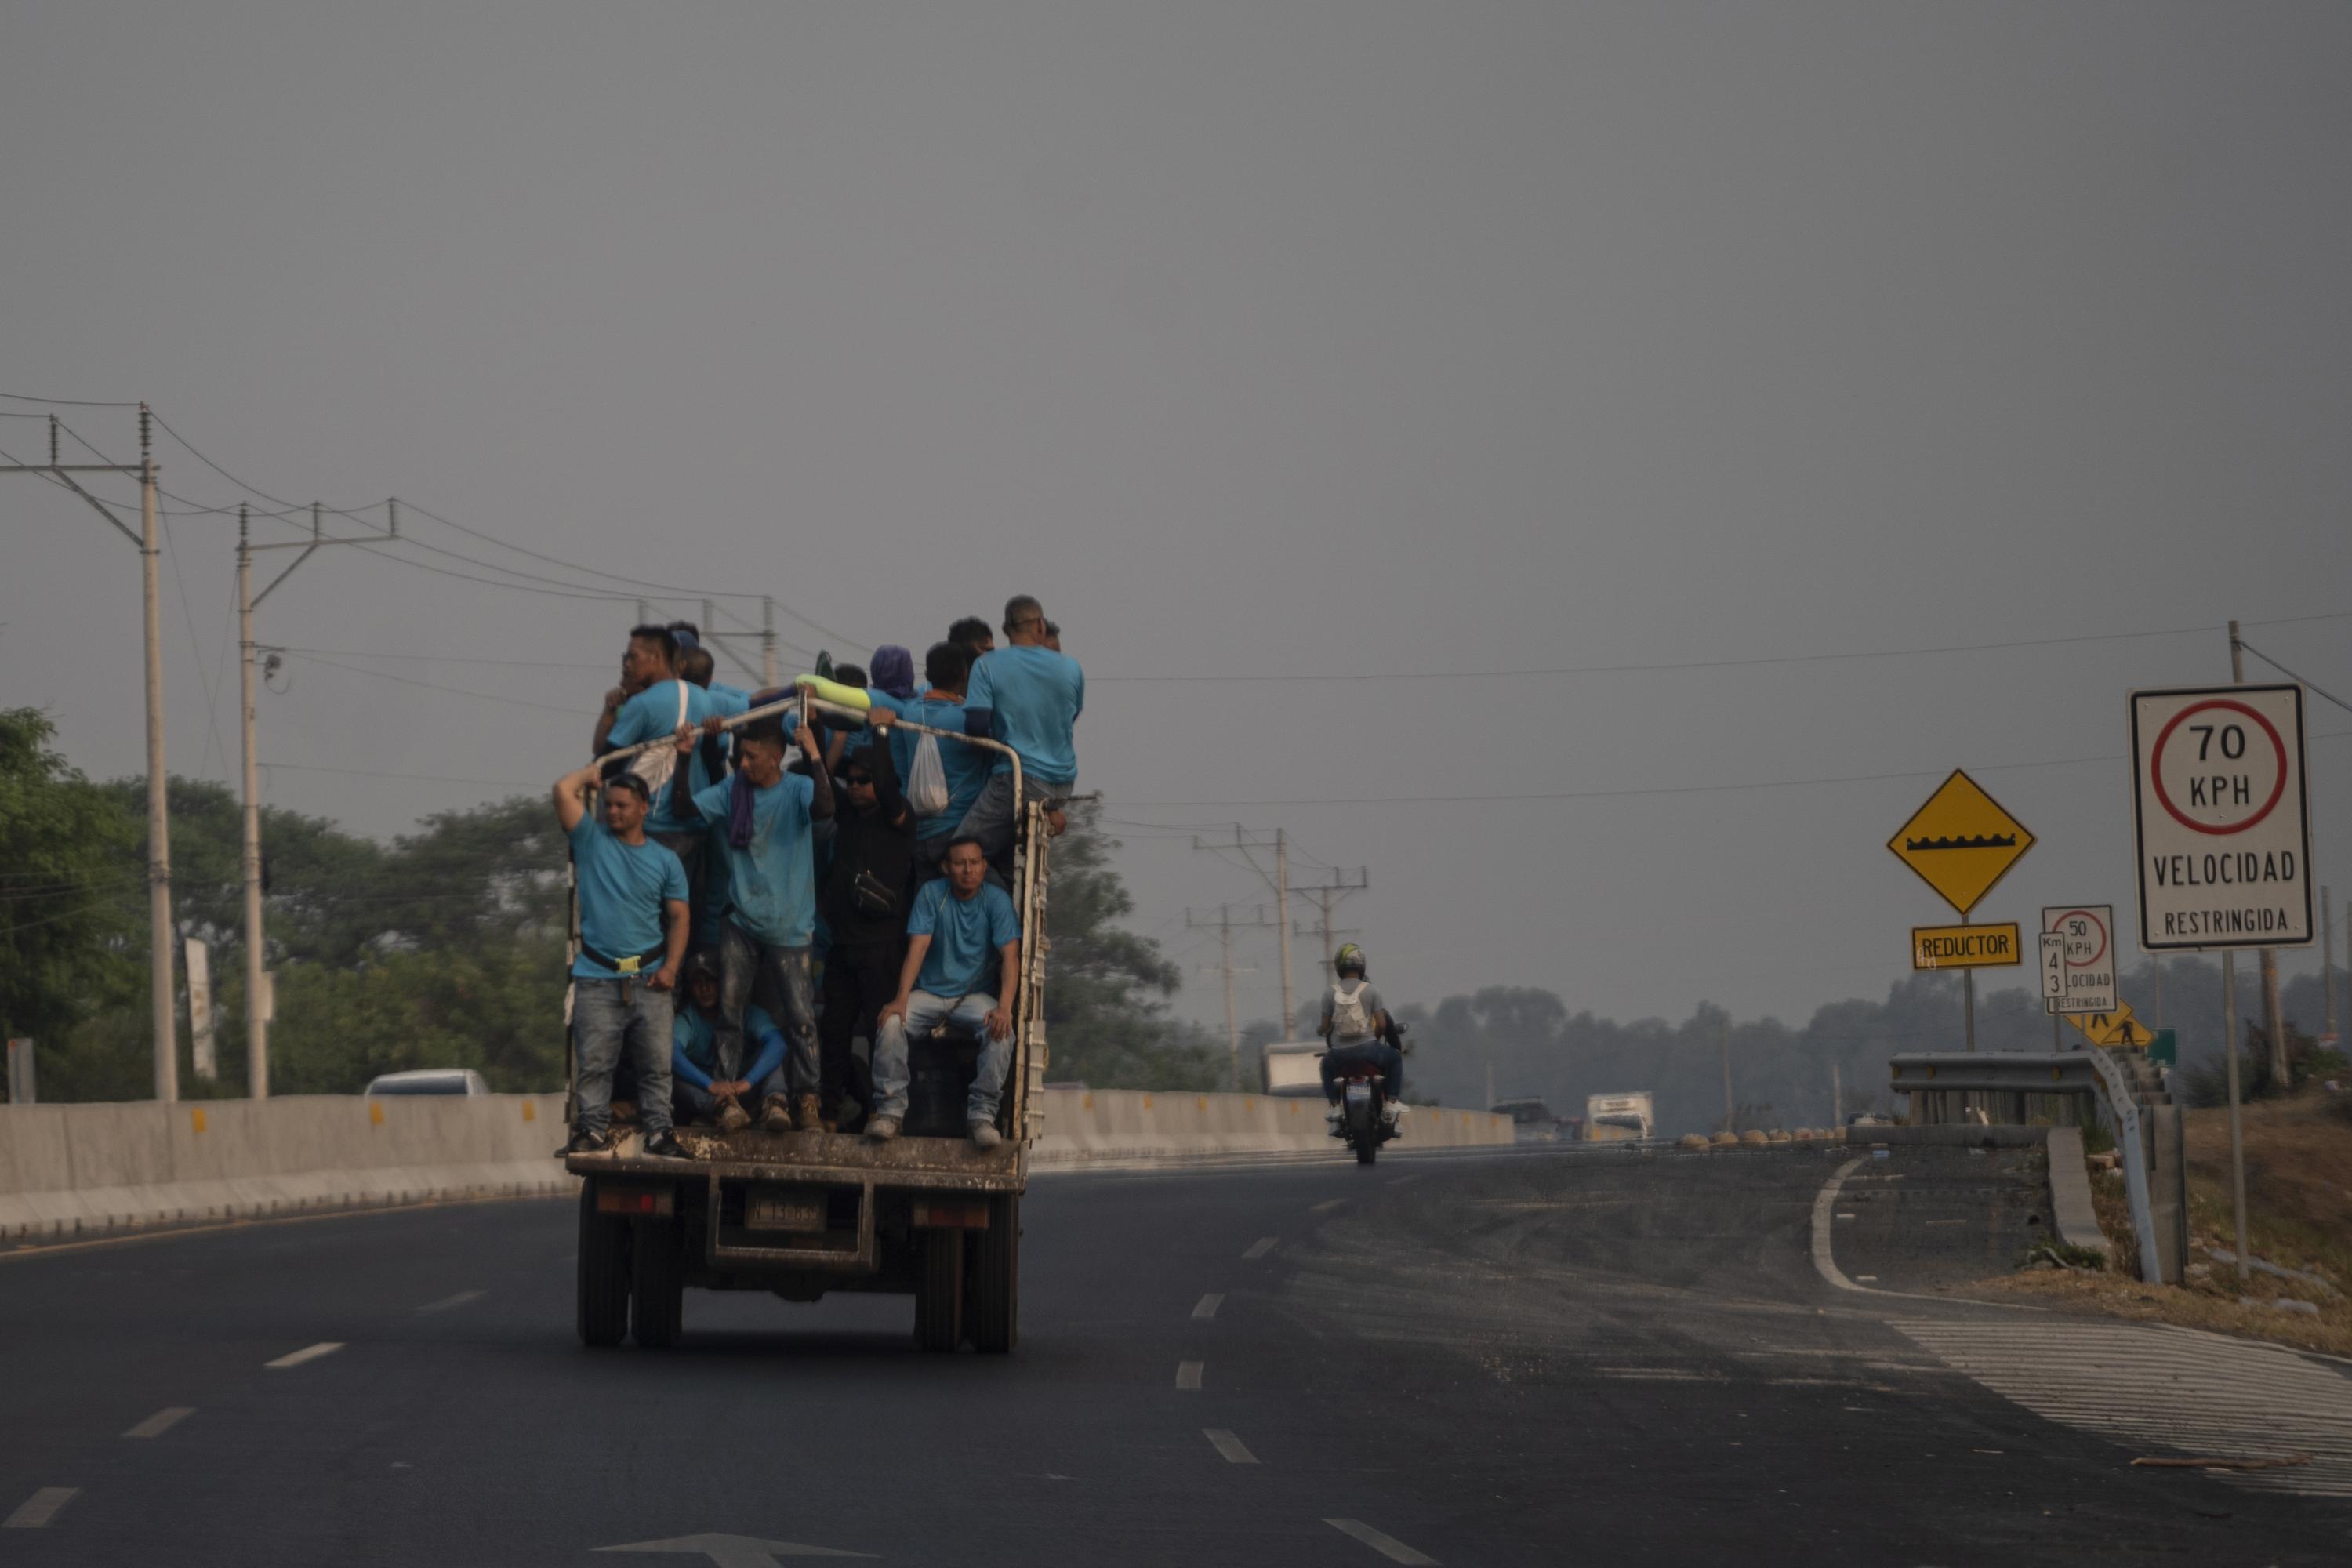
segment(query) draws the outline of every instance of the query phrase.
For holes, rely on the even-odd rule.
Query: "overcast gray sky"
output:
[[[184,437],[270,496],[358,508],[394,495],[581,569],[785,600],[790,642],[863,654],[1036,592],[1091,678],[1080,768],[1123,827],[1140,926],[1205,963],[1183,911],[1266,899],[1247,870],[1190,847],[1193,826],[1288,829],[1304,858],[1370,870],[1373,890],[1345,904],[1391,999],[1522,983],[1615,1016],[1681,1015],[1701,998],[1786,1016],[1885,987],[1939,906],[1883,846],[1946,769],[1965,764],[2042,839],[1979,915],[2132,898],[2125,691],[2227,678],[2223,620],[2314,680],[2351,697],[2352,215],[2352,11],[2339,5],[589,5],[19,4],[0,53],[0,391],[152,403]],[[259,706],[268,800],[376,832],[550,779],[580,758],[633,608],[429,574],[501,574],[412,547],[316,557],[262,610],[262,640],[305,649]],[[98,776],[142,768],[136,555],[81,503],[28,477],[0,480],[0,702],[47,707],[75,761]],[[236,778],[231,521],[173,517],[165,586],[173,768]],[[2352,713],[2312,705],[2321,872],[2352,885]],[[590,587],[612,585],[408,516],[418,542]],[[240,488],[164,440],[165,488],[203,505],[234,505]],[[70,408],[72,426],[119,459],[136,455],[131,413]],[[1276,1011],[1272,939],[1245,942],[1244,1013]],[[1747,661],[2094,636],[2112,640],[1804,662]],[[46,444],[37,421],[0,418],[0,446],[23,459]],[[1217,1014],[1215,977],[1194,976],[1185,1008]]]

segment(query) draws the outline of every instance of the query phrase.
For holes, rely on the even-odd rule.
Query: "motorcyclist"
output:
[[[1328,1047],[1320,1061],[1321,1079],[1334,1122],[1341,1117],[1342,1068],[1352,1062],[1370,1062],[1383,1074],[1383,1114],[1392,1122],[1402,1110],[1403,1089],[1402,1053],[1394,1043],[1398,1031],[1379,992],[1367,983],[1368,963],[1363,949],[1351,942],[1341,946],[1333,958],[1334,983],[1324,994],[1318,1028]]]

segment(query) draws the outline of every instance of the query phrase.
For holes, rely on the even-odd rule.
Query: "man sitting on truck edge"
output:
[[[756,1095],[764,1107],[763,1125],[773,1129],[790,1125],[787,1082],[782,1068],[787,1043],[766,1012],[755,1004],[745,1008],[741,1034],[759,1047],[756,1060],[733,1079],[722,1075],[716,1046],[720,1017],[721,974],[711,954],[698,952],[686,963],[684,993],[688,1005],[677,1008],[672,1034],[672,1068],[677,1120],[712,1118],[722,1131],[740,1131],[752,1120],[743,1102]]]
[[[1402,1108],[1403,1074],[1402,1052],[1386,1041],[1391,1022],[1380,993],[1367,983],[1368,963],[1362,948],[1351,942],[1341,945],[1333,958],[1335,983],[1324,993],[1317,1032],[1328,1044],[1320,1063],[1322,1082],[1335,1119],[1340,1112],[1340,1068],[1350,1061],[1370,1061],[1384,1076],[1385,1115],[1393,1121]]]
[[[566,775],[554,785],[555,811],[571,844],[580,913],[581,943],[572,970],[572,1029],[577,1050],[577,1118],[565,1153],[595,1153],[607,1149],[613,1079],[625,1049],[636,1073],[646,1154],[685,1157],[671,1131],[670,1049],[672,992],[685,953],[689,915],[686,875],[675,854],[650,840],[644,829],[649,801],[644,781],[624,773],[604,784],[603,823],[588,811],[588,798],[597,789],[597,766],[593,763]]]
[[[728,905],[721,939],[721,1016],[717,1034],[718,1062],[731,1079],[741,1064],[745,1009],[757,994],[772,1016],[781,1016],[788,1046],[786,1066],[793,1127],[803,1131],[821,1130],[820,1074],[814,1005],[811,945],[815,920],[812,826],[835,812],[829,777],[819,764],[804,774],[784,773],[784,728],[774,717],[754,721],[735,732],[736,772],[731,779],[695,793],[689,805],[677,798],[681,780],[675,773],[667,791],[676,810],[693,814],[727,865]],[[795,731],[800,748],[814,765],[822,755],[814,725]],[[678,733],[679,773],[699,739],[697,731],[683,727]],[[772,1126],[778,1107],[762,1122]]]
[[[1084,708],[1085,679],[1076,660],[1044,646],[1045,617],[1035,597],[1018,595],[1006,603],[1004,625],[1008,644],[974,663],[965,694],[966,733],[992,737],[1012,749],[1021,761],[1023,800],[1013,799],[1011,759],[998,756],[992,776],[956,831],[978,838],[1001,879],[1010,885],[1010,853],[1028,804],[1049,802],[1051,831],[1058,835],[1066,825],[1058,805],[1073,793],[1077,772],[1073,725]]]
[[[967,1102],[967,1130],[972,1143],[986,1150],[1003,1142],[994,1122],[1009,1068],[1020,982],[1021,926],[1013,900],[1003,889],[986,880],[988,867],[979,840],[960,835],[948,847],[946,880],[925,883],[915,899],[898,994],[881,1012],[874,1055],[877,1105],[866,1136],[881,1142],[898,1135],[906,1112],[910,1079],[909,1037],[925,1036],[943,1021],[957,1031],[982,1038],[982,1047]]]

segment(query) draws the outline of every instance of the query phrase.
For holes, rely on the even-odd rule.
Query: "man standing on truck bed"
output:
[[[771,717],[746,724],[736,733],[736,772],[729,781],[702,789],[688,805],[677,798],[687,761],[700,739],[691,728],[678,731],[678,768],[668,788],[674,812],[697,818],[726,861],[728,905],[721,942],[722,1014],[718,1031],[718,1065],[731,1079],[742,1066],[743,1018],[755,994],[782,1024],[789,1047],[786,1063],[793,1126],[802,1131],[822,1129],[811,955],[815,913],[812,827],[835,813],[830,780],[822,765],[816,726],[800,727],[795,739],[813,766],[810,773],[785,773],[783,726]]]
[[[841,774],[849,809],[836,815],[831,862],[819,906],[832,937],[825,958],[819,1036],[824,1100],[845,1131],[871,1111],[870,1097],[859,1082],[851,1040],[896,993],[905,939],[914,830],[894,763],[891,709],[878,704],[870,712],[873,740],[845,757]]]
[[[680,649],[677,633],[669,626],[650,624],[633,626],[624,663],[624,684],[608,690],[595,730],[593,749],[597,755],[674,733],[681,724],[699,725],[717,711],[707,688],[678,678]],[[668,792],[657,791],[660,796],[646,822],[646,832],[679,859],[688,879],[690,901],[698,910],[702,903],[706,852],[698,822],[693,821],[691,809],[667,810]],[[716,753],[682,756],[676,766],[690,773],[689,790],[698,791],[714,782],[709,770]]]
[[[982,1047],[966,1106],[967,1129],[972,1142],[984,1150],[1003,1142],[994,1122],[1010,1063],[1013,1023],[1018,1003],[1022,930],[1010,895],[986,879],[987,866],[978,839],[961,836],[948,847],[946,880],[926,883],[916,896],[897,997],[882,1009],[874,1060],[877,1104],[866,1135],[878,1142],[897,1136],[906,1112],[910,1079],[909,1036],[926,1036],[940,1023],[982,1040]]]
[[[592,763],[567,775],[554,785],[555,810],[571,844],[580,912],[581,945],[572,970],[572,1028],[577,1048],[577,1118],[565,1153],[595,1153],[607,1149],[613,1079],[625,1048],[636,1073],[646,1154],[684,1158],[670,1128],[672,993],[685,952],[689,920],[686,875],[676,855],[649,839],[644,826],[648,806],[646,785],[634,774],[621,773],[604,784],[603,823],[588,813],[588,799],[597,787],[597,766]]]
[[[1019,832],[1024,808],[1036,801],[1054,805],[1048,817],[1056,835],[1066,826],[1058,804],[1073,793],[1077,772],[1073,725],[1084,708],[1085,679],[1076,660],[1045,646],[1045,618],[1038,599],[1019,595],[1006,603],[1003,629],[1009,645],[984,655],[973,665],[964,700],[967,734],[992,737],[1012,749],[1021,763],[1024,800],[1013,799],[1011,760],[999,756],[994,773],[955,832],[976,838],[1001,878],[1010,886],[1009,852]]]

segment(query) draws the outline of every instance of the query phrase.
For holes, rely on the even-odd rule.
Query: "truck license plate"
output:
[[[825,1229],[825,1205],[823,1194],[785,1190],[778,1191],[754,1191],[747,1194],[745,1211],[747,1229],[816,1234]]]

